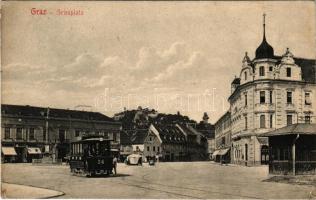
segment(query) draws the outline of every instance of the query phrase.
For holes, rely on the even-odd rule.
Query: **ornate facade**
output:
[[[292,54],[288,47],[282,56],[276,56],[272,47],[267,41],[265,34],[265,22],[263,25],[264,32],[262,42],[256,51],[254,59],[250,59],[246,52],[243,59],[241,71],[239,77],[234,79],[231,86],[232,92],[229,98],[231,118],[231,135],[232,139],[231,152],[231,159],[233,163],[246,165],[267,164],[269,158],[267,138],[261,137],[257,135],[296,123],[315,123],[316,106],[314,102],[316,98],[315,64],[315,60],[309,59],[297,58]]]

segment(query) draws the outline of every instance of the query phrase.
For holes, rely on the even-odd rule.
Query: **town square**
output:
[[[67,2],[41,1],[30,2],[6,1],[3,5],[2,31],[4,52],[2,57],[1,104],[1,194],[3,198],[132,199],[316,199],[316,51],[315,3],[306,1],[286,2],[229,2],[223,1],[173,2],[169,1],[83,2],[71,1]]]
[[[316,191],[312,185],[280,183],[274,182],[269,182],[268,170],[267,166],[253,167],[252,168],[235,165],[222,165],[209,162],[178,162],[174,163],[163,162],[150,167],[147,163],[142,166],[130,166],[120,163],[118,166],[118,172],[117,176],[105,177],[92,177],[90,178],[75,176],[70,173],[69,166],[64,165],[48,166],[36,166],[29,164],[5,164],[2,169],[8,172],[2,176],[4,182],[31,186],[55,190],[65,194],[55,198],[103,198],[118,199],[116,198],[131,199],[143,198],[146,199],[158,198],[169,199],[207,199],[211,198],[220,199],[259,199],[263,197],[271,199],[308,199],[313,198]],[[10,198],[21,198],[23,194],[11,194]],[[20,176],[15,176],[11,174],[19,170]],[[35,197],[30,195],[24,198]],[[43,197],[48,197],[44,192]]]

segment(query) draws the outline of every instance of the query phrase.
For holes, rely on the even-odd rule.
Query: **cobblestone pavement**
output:
[[[119,163],[118,166],[118,175],[115,177],[96,177],[90,178],[74,176],[70,173],[69,166],[64,165],[60,166],[36,166],[29,164],[2,164],[2,181],[5,182],[45,188],[64,192],[66,194],[59,198],[165,198],[226,198],[256,198],[263,199],[272,198],[295,199],[310,198],[310,194],[314,191],[316,186],[291,185],[291,184],[268,182],[262,181],[268,178],[268,170],[267,166],[253,167],[247,167],[232,165],[221,165],[208,162],[176,162],[172,163],[160,163],[155,166],[149,166],[145,162],[143,166],[129,166]]]

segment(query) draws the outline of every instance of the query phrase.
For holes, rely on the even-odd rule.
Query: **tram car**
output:
[[[105,139],[101,137],[84,137],[80,140],[71,143],[71,152],[69,160],[70,169],[73,174],[76,175],[92,176],[97,175],[108,175],[112,174],[113,164],[113,153],[111,150],[111,139]]]

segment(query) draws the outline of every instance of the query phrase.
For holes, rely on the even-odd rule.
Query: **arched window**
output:
[[[260,66],[259,69],[259,75],[261,76],[265,76],[264,67],[265,66]]]
[[[244,75],[244,79],[247,80],[247,72],[245,70]]]
[[[260,115],[260,128],[265,128],[265,115]]]

